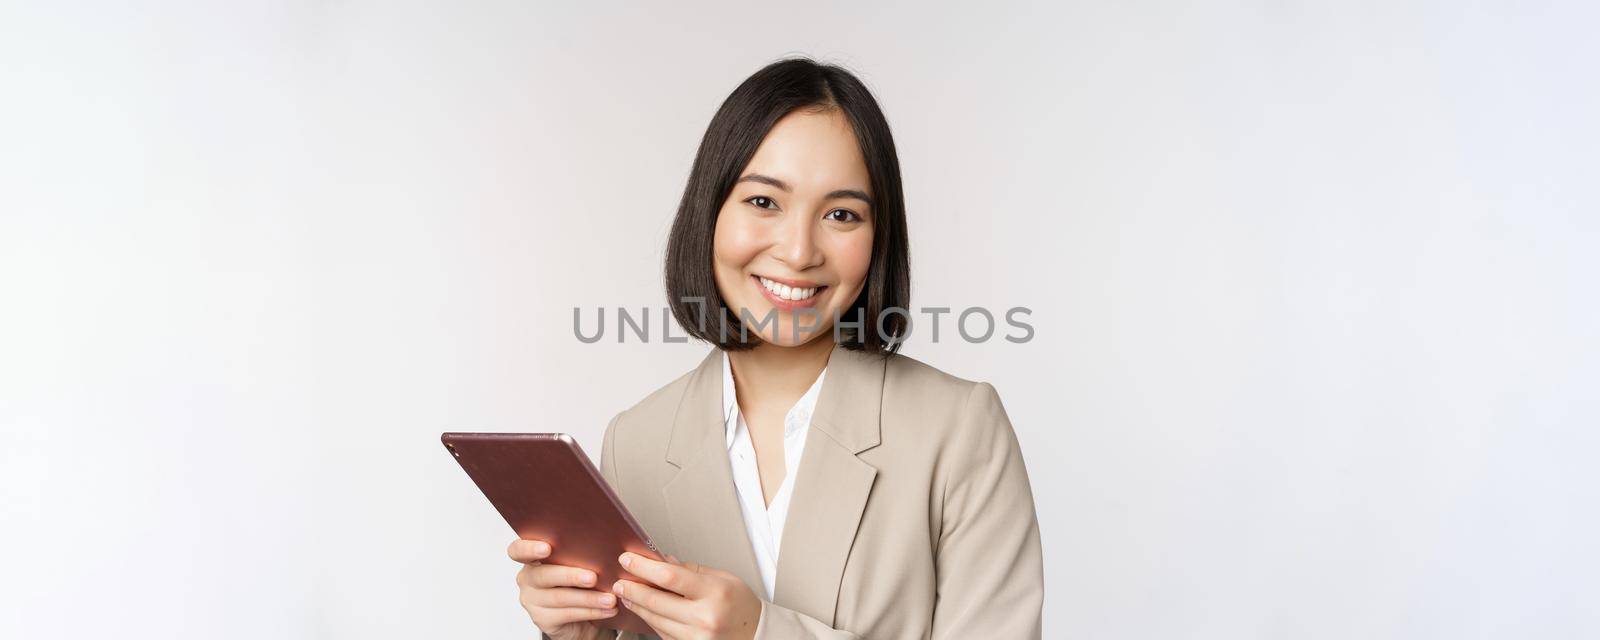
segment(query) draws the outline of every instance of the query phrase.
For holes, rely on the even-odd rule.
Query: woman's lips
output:
[[[752,281],[765,297],[779,310],[786,311],[814,307],[820,297],[821,292],[826,289],[827,285],[815,285],[807,287],[793,286],[784,282],[791,283],[795,285],[806,284],[794,281],[780,281],[755,275],[751,275]]]

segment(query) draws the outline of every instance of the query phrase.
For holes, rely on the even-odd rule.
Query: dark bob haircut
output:
[[[713,274],[713,235],[720,209],[765,136],[780,119],[797,110],[840,110],[851,125],[870,177],[874,237],[869,270],[860,296],[843,313],[834,331],[846,349],[894,353],[907,335],[910,294],[909,252],[903,192],[897,154],[888,123],[873,96],[859,79],[843,68],[802,58],[784,59],[762,68],[737,87],[715,113],[699,146],[669,237],[664,268],[669,307],[679,324],[691,335],[728,351],[753,348],[761,338],[746,335],[739,319],[720,296]]]

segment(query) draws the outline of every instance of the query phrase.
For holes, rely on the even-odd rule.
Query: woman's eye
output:
[[[776,204],[770,198],[763,196],[754,196],[744,201],[761,208],[776,209]]]
[[[855,222],[861,220],[860,216],[855,213],[848,210],[839,209],[831,211],[824,216],[826,220],[841,222]]]

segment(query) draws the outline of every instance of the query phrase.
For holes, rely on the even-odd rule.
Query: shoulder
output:
[[[674,418],[697,371],[692,369],[653,391],[631,406],[618,413],[612,420],[605,437],[609,441],[619,438],[630,442],[651,443],[659,440],[662,446],[670,435],[670,429]]]
[[[996,486],[1003,483],[1019,483],[1025,491],[1028,482],[1019,441],[995,387],[987,382],[961,378],[909,357],[893,355],[886,364],[882,414],[883,450],[874,457],[883,467],[928,469],[925,477],[940,497],[940,513],[953,492],[969,486]]]
[[[922,412],[931,411],[946,415],[987,415],[999,407],[998,393],[990,383],[958,377],[909,356],[897,354],[886,357],[884,387],[885,402],[905,406],[923,407]]]
[[[690,370],[664,385],[658,388],[619,413],[618,418],[623,420],[642,417],[654,417],[665,414],[669,416],[677,410],[689,386],[691,380],[695,374],[695,370]]]
[[[976,382],[956,376],[909,356],[899,353],[885,356],[885,376],[886,384],[890,381],[932,387],[943,390],[970,389]]]
[[[880,423],[886,451],[879,455],[902,456],[908,460],[928,460],[938,469],[970,468],[984,457],[1015,446],[1015,434],[994,386],[986,382],[962,378],[908,356],[894,355],[886,359]]]

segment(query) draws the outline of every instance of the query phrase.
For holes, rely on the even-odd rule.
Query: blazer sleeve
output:
[[[931,638],[936,639],[1001,638],[1040,638],[1043,598],[1043,565],[1039,530],[1031,488],[1014,430],[992,385],[979,382],[969,394],[958,434],[951,442],[955,462],[944,477],[941,529],[936,549],[936,602]],[[859,635],[834,629],[813,617],[764,601],[756,639],[803,638],[821,640],[859,639]]]
[[[860,635],[835,629],[823,622],[799,612],[763,600],[761,614],[754,637],[757,640],[799,639],[816,640],[862,640]]]
[[[1015,433],[993,386],[979,382],[968,397],[966,417],[955,454],[963,461],[946,477],[941,530],[936,549],[936,602],[932,638],[1040,638],[1043,600],[1043,564],[1039,530],[1030,483]]]
[[[604,433],[601,455],[601,472],[604,479],[611,485],[612,489],[620,494],[616,472],[616,465],[614,451],[614,433],[616,425],[622,414],[620,413],[611,419]]]
[[[604,433],[601,454],[601,470],[602,476],[612,489],[620,495],[620,488],[618,483],[614,450],[614,433],[616,425],[622,414],[620,413],[612,418]],[[619,639],[632,637],[639,638],[643,636],[618,631],[608,634],[603,633],[602,637],[608,636]],[[542,635],[543,640],[550,640],[548,635]]]

